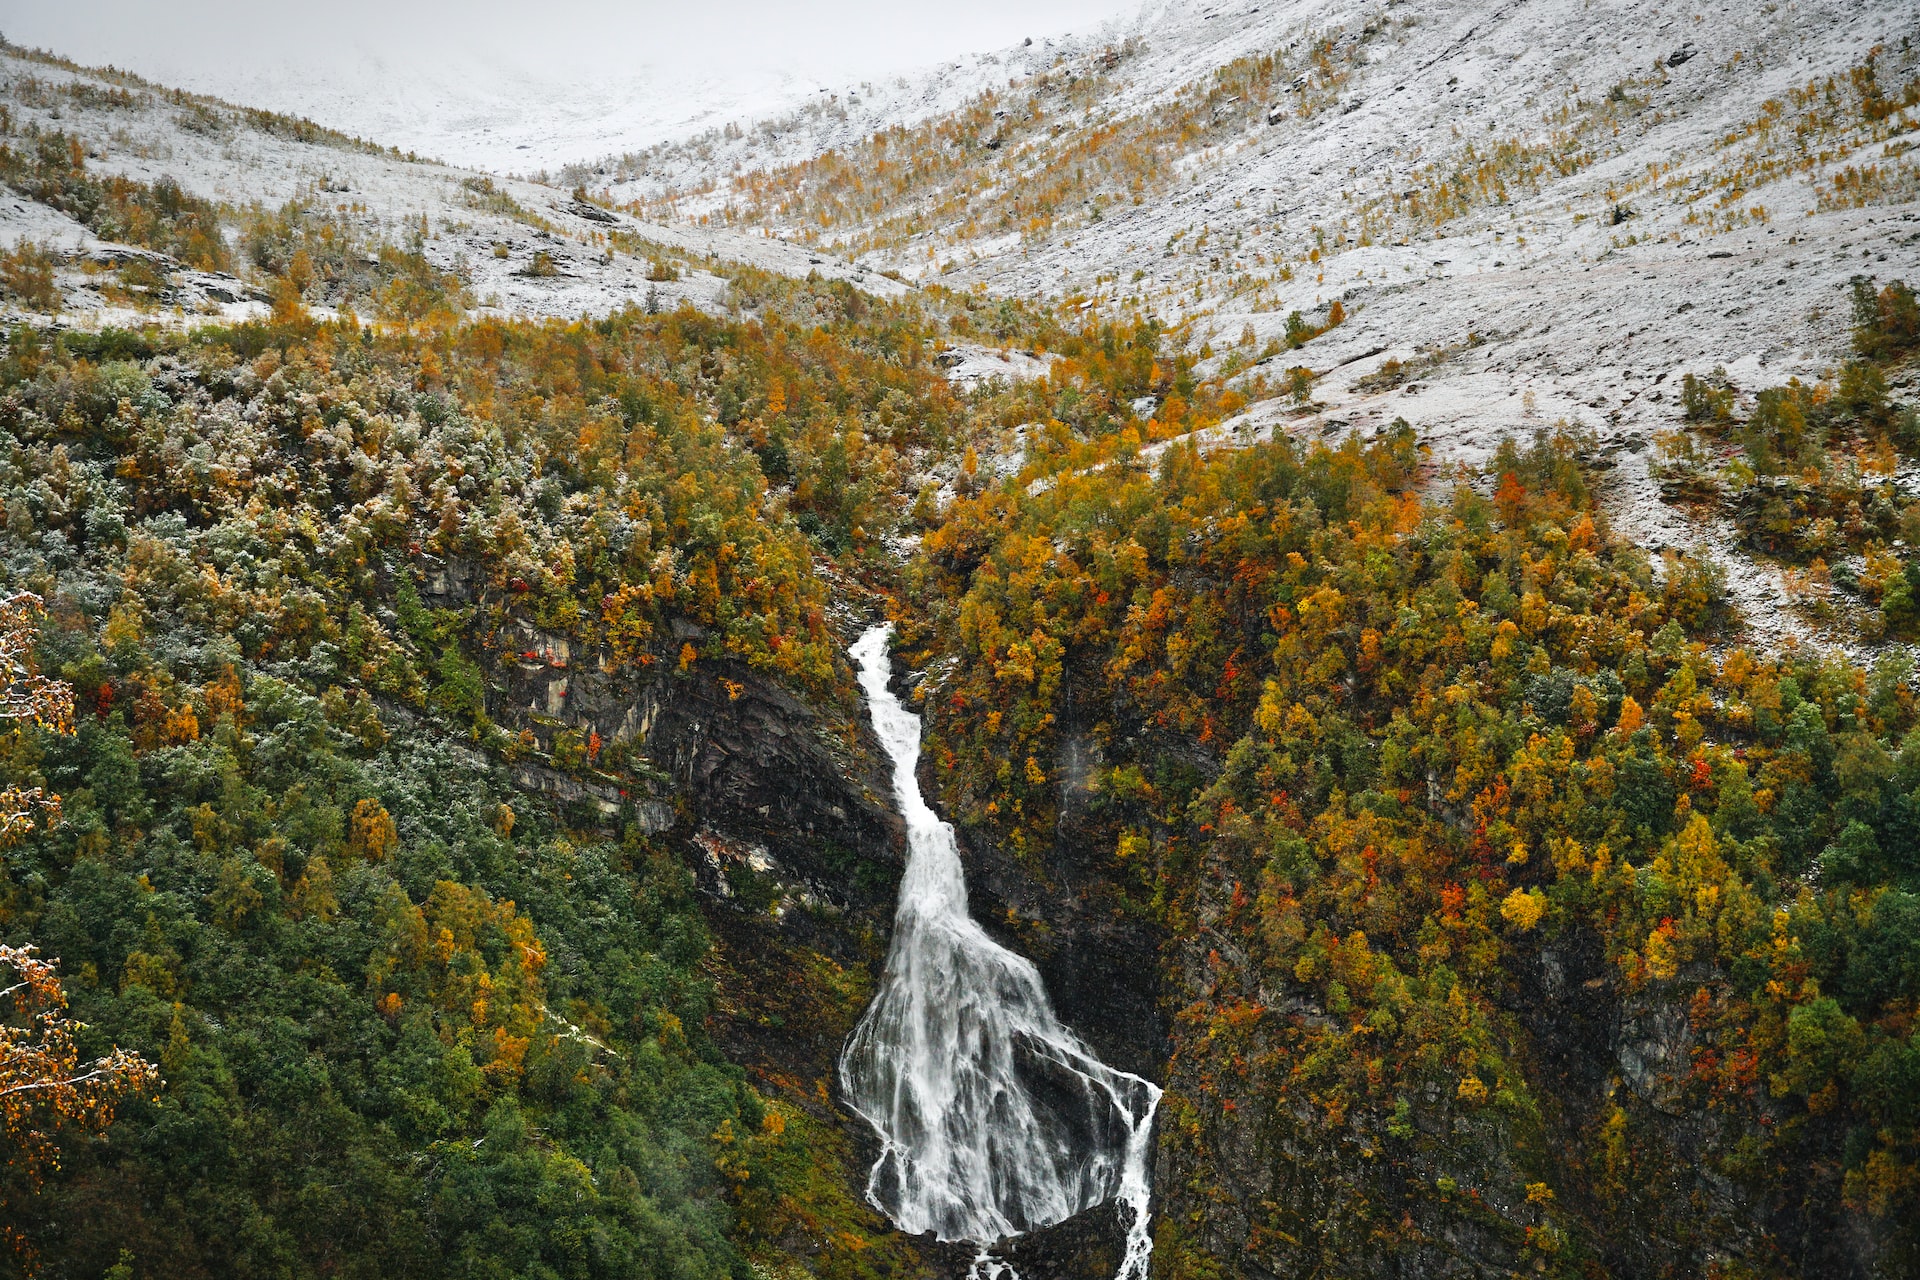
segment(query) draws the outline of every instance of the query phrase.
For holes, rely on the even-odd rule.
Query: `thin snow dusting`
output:
[[[1051,362],[1038,353],[1005,348],[993,348],[971,343],[952,343],[935,358],[950,382],[963,389],[971,389],[998,379],[1010,383],[1030,380],[1047,376]]]
[[[1054,156],[1070,156],[1092,128],[1179,108],[1185,92],[1237,58],[1272,55],[1281,69],[1273,102],[1224,104],[1237,126],[1205,133],[1178,157],[1173,180],[1143,201],[1116,200],[1081,217],[1062,210],[1042,237],[947,221],[860,260],[992,294],[1077,298],[1103,313],[1144,309],[1191,325],[1192,343],[1214,343],[1213,372],[1236,353],[1276,389],[1296,365],[1317,375],[1306,410],[1266,401],[1198,443],[1215,448],[1282,429],[1309,436],[1376,431],[1404,417],[1440,464],[1485,462],[1501,438],[1565,424],[1594,434],[1606,509],[1619,532],[1647,548],[1710,555],[1728,570],[1730,592],[1762,642],[1804,632],[1776,573],[1741,554],[1728,530],[1664,502],[1648,469],[1656,432],[1677,426],[1682,376],[1723,367],[1745,392],[1830,372],[1847,354],[1850,284],[1855,277],[1920,279],[1920,181],[1904,137],[1920,126],[1911,107],[1873,133],[1849,120],[1822,122],[1792,91],[1855,71],[1874,55],[1887,86],[1914,76],[1920,10],[1901,0],[1804,0],[1789,4],[1591,0],[1505,5],[1416,0],[1361,10],[1329,0],[1169,0],[1101,39],[1123,51],[1107,95],[1063,132]],[[751,134],[658,156],[702,214],[725,208],[735,168],[766,169],[850,143],[874,122],[852,113],[789,120],[770,151]],[[1336,300],[1349,318],[1304,346],[1259,360],[1296,310],[1321,323]],[[1851,208],[1833,180],[1854,165],[1889,174],[1881,196]],[[1054,76],[1081,74],[1102,46],[1092,39],[1053,51]],[[861,227],[808,228],[797,221],[781,229],[826,243],[852,244]],[[1421,216],[1444,196],[1456,202],[1444,217]],[[1389,359],[1416,373],[1380,378]],[[972,207],[991,217],[993,190]]]
[[[154,87],[139,92],[134,106],[92,106],[49,90],[81,81],[110,86],[112,79],[34,61],[0,49],[0,93],[19,131],[31,126],[69,133],[89,143],[88,170],[151,182],[169,176],[191,194],[240,208],[257,204],[273,209],[293,199],[340,212],[374,238],[404,243],[424,222],[423,255],[436,266],[465,276],[485,315],[571,318],[645,304],[669,310],[685,301],[709,311],[723,306],[727,283],[700,265],[724,260],[791,276],[846,280],[879,297],[899,297],[909,286],[829,254],[764,233],[650,222],[575,199],[566,189],[427,161],[322,135],[309,141],[261,126],[241,111],[206,99],[183,107]],[[0,196],[0,244],[30,239],[57,249],[76,266],[101,263],[98,240],[66,215],[9,192]],[[212,292],[183,280],[171,295],[174,309],[156,318],[240,317],[265,311],[266,294],[231,280]],[[67,277],[67,306],[84,323],[122,323],[75,270]],[[608,253],[607,240],[615,232],[634,238],[641,251]],[[662,260],[672,262],[678,279],[650,280]],[[536,254],[551,268],[531,272]]]
[[[1746,558],[1727,529],[1663,501],[1649,468],[1659,433],[1677,426],[1683,376],[1723,367],[1742,392],[1830,373],[1847,354],[1852,281],[1920,280],[1920,117],[1912,106],[1872,120],[1845,102],[1870,62],[1889,89],[1920,74],[1920,11],[1907,0],[1702,0],[1681,10],[1659,0],[1539,0],[1525,5],[1409,0],[1362,8],[1332,0],[1158,0],[1124,23],[957,59],[914,75],[830,85],[775,117],[644,150],[639,126],[550,185],[261,129],[222,106],[211,128],[150,86],[135,109],[50,108],[21,86],[85,75],[0,55],[0,92],[19,127],[66,128],[95,144],[90,169],[180,184],[229,205],[318,200],[395,241],[425,223],[422,251],[437,265],[464,273],[485,314],[576,317],[629,305],[723,307],[722,261],[848,281],[878,296],[901,297],[918,281],[992,296],[1069,298],[1089,317],[1147,312],[1173,323],[1256,403],[1194,444],[1218,449],[1280,431],[1320,438],[1410,423],[1438,467],[1485,462],[1502,438],[1565,425],[1590,434],[1605,508],[1616,529],[1640,545],[1714,557],[1756,636],[1770,644],[1804,632],[1777,573]],[[863,204],[799,185],[786,167],[834,152],[846,157],[880,131],[933,138],[946,166]],[[115,252],[60,215],[20,198],[0,198],[0,241],[49,241],[79,261]],[[1045,374],[1045,360],[1019,351],[955,344],[938,356],[959,387]],[[265,307],[257,288],[176,273],[176,314],[239,316]],[[1144,137],[1163,150],[1139,172],[1100,175],[1102,137]],[[1285,345],[1290,313],[1322,326],[1337,302],[1346,319],[1294,350]],[[1257,101],[1216,89],[1265,64],[1272,89]],[[984,134],[1042,102],[1008,145]],[[1298,367],[1313,378],[1304,404],[1278,395]],[[69,309],[88,314],[85,276],[67,277]],[[90,324],[115,319],[95,297]]]

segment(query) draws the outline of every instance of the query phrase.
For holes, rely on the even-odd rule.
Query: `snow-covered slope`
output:
[[[822,84],[788,104],[787,109],[747,118],[745,125],[732,117],[704,130],[686,130],[684,136],[568,164],[563,173],[621,202],[672,200],[692,216],[725,207],[724,186],[731,176],[805,162],[823,153],[855,146],[878,132],[942,119],[960,112],[984,95],[1011,85],[1028,84],[1060,66],[1088,66],[1108,50],[1124,44],[1132,24],[1112,20],[1083,32],[1028,39],[1010,49],[971,55],[901,74]]]
[[[318,202],[391,241],[427,226],[421,252],[466,276],[485,312],[573,316],[644,299],[718,306],[726,284],[701,267],[718,259],[849,279],[880,295],[905,291],[892,275],[1009,296],[1066,298],[1089,315],[1147,312],[1181,322],[1258,396],[1303,366],[1315,376],[1305,412],[1265,398],[1217,441],[1270,431],[1370,431],[1405,417],[1443,462],[1481,460],[1503,435],[1563,422],[1595,433],[1614,519],[1650,548],[1699,546],[1728,565],[1752,623],[1777,624],[1778,583],[1732,555],[1724,529],[1662,503],[1648,468],[1654,434],[1677,424],[1676,386],[1685,373],[1724,366],[1743,392],[1828,371],[1846,354],[1849,285],[1856,276],[1920,281],[1920,12],[1907,0],[1695,0],[1406,0],[1360,7],[1331,0],[1162,0],[1123,25],[959,60],[919,76],[844,85],[777,119],[579,165],[551,185],[443,166],[131,81],[132,103],[68,91],[112,78],[3,53],[0,92],[16,128],[63,129],[87,141],[93,170],[179,183],[230,205]],[[49,240],[82,258],[107,252],[75,224],[31,202],[0,200],[0,241]],[[230,282],[179,276],[174,303],[233,315],[265,306]],[[1346,321],[1286,350],[1290,314],[1320,326],[1338,301]],[[576,181],[627,212],[574,201]],[[86,304],[88,277],[69,272],[69,301]],[[648,280],[660,259],[676,261],[679,280]],[[955,369],[989,371],[969,355]]]
[[[358,59],[316,69],[291,61],[180,79],[183,85],[231,100],[292,112],[450,162],[502,174],[537,173],[744,120],[780,115],[820,93],[827,83],[815,75],[779,74],[753,77],[700,74],[664,62],[642,61],[619,76],[542,74],[538,70],[474,59],[426,66],[407,65],[372,48]]]
[[[294,199],[339,214],[373,241],[404,242],[424,225],[421,252],[438,267],[462,273],[485,314],[573,317],[646,301],[670,308],[683,299],[705,307],[718,306],[727,285],[699,265],[721,259],[790,275],[849,279],[880,296],[899,296],[907,286],[824,253],[753,232],[651,223],[575,200],[567,190],[422,160],[289,120],[163,89],[117,74],[83,70],[0,48],[0,97],[17,138],[58,131],[82,142],[88,172],[152,182],[171,177],[188,193],[240,211],[257,205],[272,210]],[[57,210],[13,194],[0,200],[0,246],[26,240],[46,244],[68,258],[67,307],[83,323],[126,322],[137,317],[102,301],[98,270],[124,255]],[[265,309],[265,290],[176,272],[167,296],[172,306],[143,318],[164,320],[211,312],[237,317]],[[673,263],[677,280],[649,280],[659,260]],[[536,254],[552,268],[529,274]]]
[[[1044,69],[1021,63],[995,94],[940,119],[909,110],[883,148],[871,114],[795,116],[776,130],[653,152],[646,175],[613,193],[640,197],[677,182],[679,197],[647,206],[773,228],[953,287],[1074,299],[1091,314],[1141,309],[1194,323],[1193,335],[1276,381],[1293,365],[1313,369],[1316,413],[1288,414],[1269,401],[1243,427],[1320,433],[1412,421],[1442,460],[1479,461],[1503,435],[1563,421],[1593,430],[1608,461],[1613,516],[1649,547],[1723,546],[1722,532],[1662,503],[1646,470],[1653,432],[1675,425],[1680,376],[1724,365],[1745,391],[1821,374],[1845,354],[1851,278],[1920,279],[1920,106],[1900,106],[1902,89],[1920,78],[1920,10],[1906,0],[1699,0],[1683,9],[1663,0],[1412,0],[1362,7],[1325,0],[1166,0],[1125,30],[1050,53]],[[1321,321],[1337,299],[1350,319],[1303,347],[1260,360],[1296,310]],[[1769,626],[1772,587],[1729,559],[1750,620]],[[913,165],[913,174],[881,182],[882,160]]]
[[[255,6],[244,0],[182,0],[164,5],[104,0],[0,4],[0,28],[18,44],[44,44],[91,64],[112,63],[169,86],[307,118],[425,155],[496,173],[529,174],[789,112],[825,95],[901,77],[916,84],[985,48],[1092,26],[1138,8],[1139,0],[989,0],[950,16],[878,0],[841,0],[829,9],[738,0],[696,6],[569,0],[532,9],[498,0],[334,0],[325,6]]]

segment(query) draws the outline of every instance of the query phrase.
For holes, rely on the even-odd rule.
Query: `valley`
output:
[[[42,51],[0,47],[0,560],[6,580],[0,959],[21,975],[0,1043],[0,1272],[51,1277],[423,1275],[781,1280],[1257,1280],[1288,1275],[1898,1277],[1920,1261],[1920,347],[1920,22],[1899,3],[1387,3],[1165,0],[1098,28],[857,82],[762,118],[524,176],[474,170]]]

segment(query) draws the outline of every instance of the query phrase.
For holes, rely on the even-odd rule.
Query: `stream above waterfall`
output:
[[[917,779],[921,723],[889,689],[888,627],[869,629],[852,648],[877,735],[893,765],[893,785],[910,840],[891,946],[878,993],[842,1050],[840,1069],[846,1101],[878,1131],[882,1150],[868,1177],[868,1198],[903,1230],[986,1247],[1116,1200],[1128,1218],[1127,1246],[1117,1280],[1144,1280],[1150,1251],[1148,1162],[1152,1125],[1161,1090],[1145,1079],[1108,1066],[1056,1016],[1035,965],[992,940],[968,912],[966,883],[953,829],[924,800]]]

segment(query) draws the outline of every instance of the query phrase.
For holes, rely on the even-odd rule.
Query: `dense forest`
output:
[[[1030,482],[955,501],[911,570],[909,641],[947,808],[1047,878],[1062,838],[1094,851],[1129,910],[1160,925],[1172,1034],[1155,1265],[1166,1275],[1438,1273],[1459,1263],[1559,1274],[1902,1274],[1916,1264],[1920,1145],[1920,727],[1913,660],[1896,646],[1867,668],[1805,647],[1768,655],[1741,647],[1718,571],[1705,557],[1651,557],[1612,536],[1594,500],[1586,443],[1564,429],[1502,446],[1485,474],[1434,474],[1405,424],[1372,440],[1304,446],[1289,440],[1206,456],[1176,443],[1148,466],[1131,436],[1033,459]],[[1904,285],[1856,288],[1857,358],[1832,385],[1767,392],[1733,432],[1763,475],[1784,454],[1815,489],[1859,474],[1855,458],[1912,449],[1913,414],[1888,404],[1884,370],[1920,348],[1920,318]],[[1856,519],[1842,529],[1887,558],[1888,534]],[[1897,560],[1883,599],[1892,626],[1906,580]],[[1627,1028],[1619,1060],[1605,1059],[1609,1023]]]
[[[1205,455],[1189,435],[1272,391],[1247,354],[1209,363],[1150,320],[1069,322],[1051,310],[952,294],[882,305],[846,287],[734,272],[730,314],[625,312],[578,324],[457,320],[443,280],[398,248],[360,285],[393,324],[315,323],[302,305],[332,270],[327,224],[295,208],[257,217],[247,251],[282,279],[273,321],[176,333],[11,331],[0,359],[0,486],[7,581],[41,601],[17,679],[60,682],[72,714],[10,722],[5,781],[61,800],[10,829],[0,859],[0,939],[56,962],[79,1060],[138,1054],[120,1095],[61,1117],[13,1107],[8,1132],[51,1135],[5,1169],[7,1268],[46,1276],[904,1276],[929,1264],[862,1202],[857,1130],[812,1081],[753,1064],[728,1020],[768,979],[722,942],[750,924],[796,945],[792,1005],[857,1011],[885,928],[741,869],[705,888],[699,820],[641,744],[564,705],[518,706],[512,670],[579,666],[724,689],[723,704],[755,680],[845,726],[858,708],[843,648],[857,626],[887,613],[922,710],[942,802],[968,833],[1045,886],[1066,843],[1097,863],[1106,902],[1162,939],[1156,979],[1169,1020],[1156,1268],[1175,1277],[1432,1267],[1451,1254],[1552,1275],[1699,1269],[1737,1255],[1731,1274],[1896,1273],[1914,1264],[1920,1171],[1920,683],[1898,647],[1864,668],[1827,653],[1749,651],[1711,564],[1618,541],[1595,500],[1588,444],[1567,430],[1504,444],[1484,473],[1437,472],[1409,429],[1310,445],[1285,438]],[[1889,548],[1914,519],[1865,464],[1920,445],[1887,380],[1920,345],[1912,294],[1897,284],[1858,298],[1858,358],[1829,385],[1770,391],[1742,418],[1729,387],[1698,379],[1666,455],[1676,486],[1732,510],[1760,549],[1798,563],[1861,548],[1873,569],[1851,603],[1889,636],[1910,634],[1918,570]],[[89,184],[80,157],[47,144],[8,171],[88,219],[188,254],[205,210],[154,188]],[[958,336],[1047,350],[1046,379],[955,392],[933,357]],[[1829,504],[1824,543],[1780,542],[1774,500]],[[1593,1062],[1580,1020],[1625,1021],[1636,1057]],[[52,1022],[16,993],[10,1045]],[[1715,440],[1738,442],[1745,473],[1702,461]],[[600,790],[528,790],[532,767]]]
[[[815,547],[832,548],[852,573],[892,521],[900,451],[942,437],[958,414],[910,316],[825,319],[864,304],[845,291],[804,300],[812,325],[631,314],[591,326],[483,325],[394,334],[301,321],[175,336],[10,334],[0,375],[7,576],[43,599],[36,670],[71,685],[75,725],[18,723],[6,740],[8,777],[60,794],[61,814],[5,849],[4,933],[57,958],[88,1057],[114,1044],[144,1054],[165,1083],[129,1101],[99,1137],[76,1125],[52,1163],[11,1166],[4,1215],[16,1265],[51,1275],[743,1275],[756,1232],[785,1230],[781,1198],[833,1177],[837,1134],[808,1147],[809,1119],[757,1093],[707,1036],[709,933],[678,846],[623,819],[516,795],[507,766],[533,758],[635,787],[651,766],[558,720],[509,734],[487,713],[509,616],[639,667],[756,671],[826,704],[852,696]],[[869,1275],[874,1217],[856,1203],[848,1174],[829,1188],[823,1274]],[[455,610],[423,602],[423,565],[484,564],[479,602]]]

